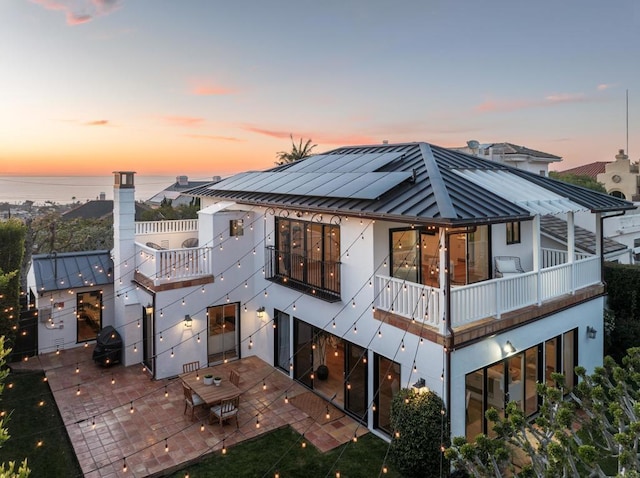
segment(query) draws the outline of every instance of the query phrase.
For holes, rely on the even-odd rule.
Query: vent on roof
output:
[[[188,184],[188,177],[184,175],[182,175],[176,177],[176,182],[177,182],[179,186],[187,186]]]

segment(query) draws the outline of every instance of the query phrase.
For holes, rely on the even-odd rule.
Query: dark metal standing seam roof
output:
[[[42,292],[56,290],[62,290],[94,286],[99,286],[113,283],[113,263],[109,251],[97,251],[77,252],[53,254],[40,254],[32,256],[32,264],[34,269],[37,291]]]
[[[230,200],[245,204],[305,210],[335,214],[342,214],[376,218],[381,217],[391,220],[458,225],[467,225],[528,219],[532,216],[529,211],[454,173],[458,169],[507,170],[571,199],[594,210],[620,210],[633,208],[632,203],[574,186],[562,183],[518,170],[505,165],[425,143],[406,143],[400,144],[344,147],[322,154],[324,165],[334,154],[344,170],[344,155],[352,155],[356,158],[363,154],[400,153],[397,157],[379,167],[375,172],[411,172],[413,176],[373,199],[315,196],[311,193],[301,195],[258,192],[247,189],[243,191],[225,189],[226,185],[235,182],[235,176],[217,183],[191,190],[191,195]],[[292,167],[291,163],[264,171],[270,173],[283,172]],[[313,161],[313,157],[301,161]]]

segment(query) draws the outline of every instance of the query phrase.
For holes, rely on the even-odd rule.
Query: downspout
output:
[[[446,276],[446,282],[444,291],[445,295],[445,321],[448,334],[444,341],[446,366],[445,364],[444,378],[446,385],[446,409],[449,414],[449,426],[451,421],[451,382],[450,378],[451,360],[451,354],[454,343],[454,332],[451,323],[451,298],[450,300],[451,284],[450,257],[450,235],[463,233],[468,234],[477,230],[477,226],[472,226],[464,229],[460,229],[445,231],[445,264],[447,272]]]

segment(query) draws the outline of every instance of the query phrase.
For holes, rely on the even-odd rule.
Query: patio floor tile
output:
[[[82,347],[39,356],[15,365],[14,369],[44,370],[85,477],[93,478],[142,477],[174,468],[191,460],[222,449],[222,442],[227,447],[258,436],[283,426],[290,425],[321,451],[327,451],[368,432],[367,428],[345,415],[322,426],[302,411],[284,400],[285,395],[291,398],[308,390],[257,357],[250,357],[218,366],[220,376],[227,377],[232,369],[241,374],[240,388],[242,392],[237,430],[233,419],[221,428],[218,424],[208,425],[208,410],[201,407],[196,410],[194,422],[184,411],[184,399],[180,379],[149,380],[149,375],[138,365],[127,367],[117,365],[107,369],[95,365],[92,360],[92,347]],[[127,462],[127,473],[123,472],[123,457]],[[256,428],[256,415],[260,421],[260,427]],[[169,445],[169,452],[165,451],[165,444]],[[268,388],[263,391],[263,380]],[[76,394],[79,386],[82,393]]]

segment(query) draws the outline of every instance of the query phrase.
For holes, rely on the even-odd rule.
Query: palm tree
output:
[[[276,154],[277,158],[276,165],[281,165],[294,162],[303,159],[312,155],[312,151],[317,145],[312,143],[312,139],[308,139],[303,146],[303,140],[301,137],[298,146],[295,142],[292,135],[290,136],[292,143],[292,147],[291,151],[281,151]]]

